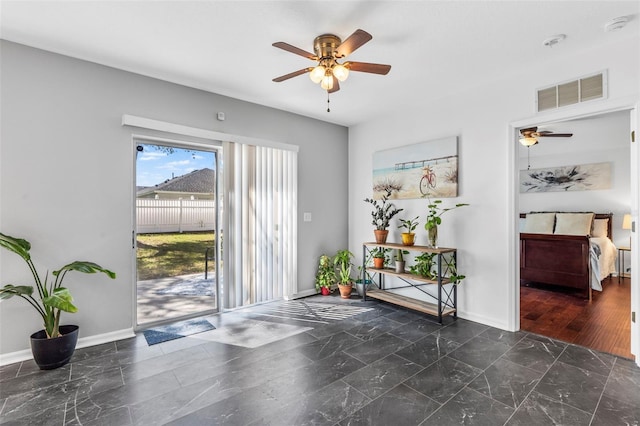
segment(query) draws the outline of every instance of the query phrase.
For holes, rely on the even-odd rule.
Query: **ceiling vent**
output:
[[[536,109],[538,112],[572,105],[588,101],[607,97],[607,73],[604,71],[597,74],[584,77],[574,80],[539,89],[536,94]]]

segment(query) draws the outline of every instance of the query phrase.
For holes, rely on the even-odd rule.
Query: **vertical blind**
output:
[[[228,142],[224,142],[223,147],[224,203],[226,210],[223,221],[223,276],[222,300],[225,308],[232,308],[286,297],[297,293],[297,152],[287,150]]]

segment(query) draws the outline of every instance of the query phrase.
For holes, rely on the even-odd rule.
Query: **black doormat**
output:
[[[205,319],[194,319],[168,325],[142,331],[149,346],[168,341],[173,340],[192,335],[215,329],[215,327]]]

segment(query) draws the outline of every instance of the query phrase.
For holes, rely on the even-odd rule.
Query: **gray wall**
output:
[[[118,273],[115,282],[101,276],[70,275],[67,280],[81,312],[63,315],[63,323],[80,324],[82,338],[134,327],[134,259],[131,247],[133,220],[133,161],[131,133],[140,131],[120,126],[122,114],[129,114],[231,134],[260,138],[299,146],[299,290],[313,289],[316,259],[322,252],[331,252],[347,246],[347,182],[348,132],[347,128],[214,94],[7,42],[1,41],[0,232],[29,239],[36,265],[42,271],[55,269],[72,260],[92,260]],[[27,349],[29,334],[42,328],[35,311],[22,300],[0,301],[0,355]],[[22,260],[3,249],[0,253],[0,283],[26,283],[30,276]],[[313,222],[302,222],[302,212],[313,212]],[[225,111],[226,122],[215,120],[217,111]]]

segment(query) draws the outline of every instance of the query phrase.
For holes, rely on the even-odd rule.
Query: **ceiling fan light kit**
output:
[[[317,62],[316,66],[302,69],[273,79],[274,82],[281,82],[308,72],[312,82],[319,85],[324,90],[330,93],[340,90],[340,82],[346,81],[351,71],[362,72],[385,75],[392,69],[390,65],[348,61],[340,64],[337,60],[344,58],[373,38],[370,34],[362,30],[358,29],[343,42],[338,36],[331,34],[324,34],[314,38],[314,54],[284,42],[275,42],[273,46],[304,57]]]
[[[519,142],[524,146],[529,147],[534,145],[538,143],[538,140],[534,137],[523,137],[519,139]]]

